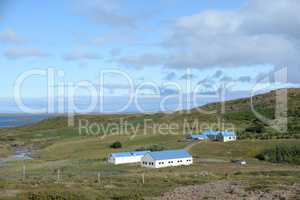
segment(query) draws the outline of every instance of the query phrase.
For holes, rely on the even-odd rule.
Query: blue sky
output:
[[[232,85],[231,89],[237,91],[250,90],[257,81],[258,76],[265,76],[272,71],[285,65],[289,67],[290,78],[287,83],[296,85],[299,73],[298,60],[299,46],[293,44],[300,39],[294,33],[299,30],[293,27],[299,23],[299,18],[294,10],[300,4],[292,0],[279,0],[282,18],[278,20],[274,16],[278,15],[278,5],[272,1],[244,0],[225,1],[221,0],[190,0],[186,1],[174,0],[155,0],[151,1],[131,0],[74,0],[59,0],[43,1],[33,0],[19,1],[13,0],[9,1],[1,0],[0,5],[0,63],[2,70],[0,89],[1,93],[0,97],[14,97],[14,84],[19,75],[29,70],[53,68],[64,72],[64,77],[58,78],[54,84],[58,84],[60,81],[75,82],[86,80],[98,85],[97,79],[101,70],[110,69],[120,70],[132,78],[136,84],[147,82],[154,82],[161,86],[166,82],[172,81],[181,85],[185,85],[186,68],[191,68],[190,76],[193,86],[205,82],[212,85],[217,85],[221,82],[227,82]],[[30,77],[24,84],[22,91],[23,97],[46,97],[47,86],[45,77]],[[126,95],[127,91],[123,77],[107,77],[106,86],[107,94]],[[295,17],[295,24],[290,24],[290,17]],[[265,9],[265,12],[258,12]]]

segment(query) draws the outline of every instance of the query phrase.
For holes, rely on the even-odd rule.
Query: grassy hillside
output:
[[[193,132],[197,133],[206,128],[217,128],[222,129],[218,122],[223,121],[225,125],[225,130],[227,125],[233,125],[239,135],[240,139],[252,138],[263,139],[274,138],[272,139],[286,138],[284,139],[300,137],[300,89],[288,89],[288,131],[283,133],[279,133],[257,119],[251,109],[251,102],[250,98],[227,101],[225,105],[225,113],[221,114],[220,103],[213,103],[200,108],[205,111],[216,111],[212,114],[207,114],[196,109],[185,111],[170,113],[142,114],[106,115],[79,115],[75,116],[75,127],[67,127],[67,117],[62,116],[50,119],[31,125],[16,128],[4,129],[0,129],[0,137],[1,141],[11,143],[15,142],[43,144],[67,138],[79,136],[78,126],[80,121],[88,120],[90,124],[95,123],[100,124],[107,133],[114,133],[114,128],[109,129],[109,124],[114,123],[122,125],[125,122],[137,129],[137,134],[144,133],[151,134],[156,133],[154,128],[145,130],[144,126],[147,122],[151,124],[175,124],[179,126],[171,131],[180,134]],[[270,119],[274,118],[275,109],[274,108],[276,100],[276,90],[266,94],[258,95],[253,98],[254,109]],[[135,134],[133,131],[129,130],[127,134]],[[163,133],[167,134],[171,132],[166,130]],[[101,130],[99,136],[102,136]],[[203,124],[209,126],[202,126]],[[197,122],[198,126],[194,123]]]
[[[265,150],[282,144],[287,145],[299,146],[300,142],[297,138],[299,133],[300,89],[290,89],[288,94],[289,104],[288,108],[289,128],[287,133],[278,133],[257,120],[250,107],[250,99],[240,99],[226,102],[226,114],[220,114],[220,104],[216,103],[207,105],[200,108],[208,111],[216,110],[216,114],[207,114],[199,112],[195,109],[183,112],[147,114],[107,115],[76,115],[75,120],[76,127],[67,127],[67,117],[62,116],[43,121],[35,124],[21,127],[0,129],[0,156],[5,157],[12,153],[14,148],[21,146],[31,149],[35,160],[19,161],[10,161],[0,165],[0,199],[44,199],[40,196],[47,196],[53,199],[124,199],[143,199],[142,197],[158,196],[163,192],[168,191],[180,186],[194,185],[221,180],[235,180],[251,182],[253,188],[264,186],[272,187],[300,183],[300,176],[293,176],[300,171],[299,166],[284,164],[274,164],[256,160],[255,156]],[[120,151],[129,151],[148,147],[152,145],[158,145],[168,149],[184,148],[192,142],[186,139],[185,131],[188,133],[201,131],[201,127],[194,126],[194,120],[211,125],[218,122],[221,118],[227,124],[234,124],[241,140],[228,143],[217,143],[211,142],[194,145],[190,150],[196,161],[192,166],[154,170],[143,169],[137,165],[124,165],[118,166],[107,164],[106,159],[109,153]],[[256,110],[271,118],[274,114],[275,91],[267,94],[256,96],[254,102]],[[107,134],[102,130],[99,135],[80,134],[78,127],[80,120],[88,120],[90,124],[95,122],[106,128]],[[159,134],[155,128],[144,129],[145,121],[151,121],[152,124],[179,124],[174,130],[166,130]],[[136,133],[132,130],[125,134],[119,132],[108,126],[113,123],[120,125],[125,122],[137,128]],[[248,161],[248,166],[240,166],[229,161],[232,159],[244,159]],[[121,149],[113,149],[109,147],[115,141],[119,141],[123,144]],[[57,182],[57,173],[59,169],[63,177],[61,182]],[[21,176],[24,164],[26,168],[26,177]],[[145,184],[142,184],[141,174],[145,174]],[[100,171],[101,179],[99,184],[97,176]],[[189,122],[191,126],[185,126],[185,122]]]

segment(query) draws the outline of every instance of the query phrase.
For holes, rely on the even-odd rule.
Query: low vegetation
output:
[[[146,147],[141,147],[136,149],[136,151],[162,151],[166,149],[166,147],[162,145],[156,144]]]
[[[163,193],[182,186],[195,185],[222,180],[234,180],[251,182],[251,187],[256,188],[261,185],[282,184],[290,185],[300,182],[300,166],[290,165],[299,163],[300,129],[299,123],[300,91],[292,88],[289,92],[288,133],[277,133],[267,125],[258,121],[251,111],[249,99],[242,99],[226,102],[226,114],[204,114],[194,110],[183,112],[147,114],[102,115],[75,115],[75,125],[81,120],[87,120],[91,123],[107,124],[125,121],[135,126],[139,126],[134,134],[108,134],[100,137],[79,132],[77,127],[67,127],[67,118],[63,116],[46,120],[36,124],[16,128],[0,129],[0,156],[5,157],[12,153],[14,148],[21,146],[32,150],[34,160],[20,161],[10,161],[0,166],[0,199],[10,200],[18,198],[22,200],[33,199],[89,199],[94,200],[131,199],[141,199],[145,197],[159,196]],[[154,170],[144,169],[136,165],[111,165],[106,162],[108,155],[113,152],[143,150],[159,151],[160,150],[185,148],[193,142],[187,139],[185,132],[198,133],[202,131],[198,126],[183,127],[184,120],[193,124],[195,120],[201,123],[215,124],[222,118],[226,124],[230,123],[234,124],[239,137],[239,141],[226,143],[210,142],[200,142],[191,147],[190,152],[195,159],[193,165],[186,167],[170,168]],[[255,106],[260,113],[272,118],[274,111],[274,92],[254,97]],[[175,134],[171,133],[157,134],[154,128],[144,131],[143,126],[146,119],[154,123],[174,123],[180,125]],[[220,104],[216,103],[201,107],[206,110],[218,110]],[[230,162],[231,159],[236,160],[246,160],[248,165],[242,166]],[[263,162],[256,159],[257,154],[261,154],[259,158],[269,162]],[[26,168],[26,175],[24,178],[22,172],[24,164]],[[61,174],[61,182],[57,182],[59,170]],[[144,173],[145,183],[141,182]],[[99,180],[97,174],[101,174]]]
[[[122,148],[122,143],[119,141],[117,141],[113,143],[109,146],[112,148],[117,149]]]
[[[264,151],[256,156],[258,159],[267,161],[275,163],[285,163],[296,164],[300,165],[300,146],[292,145],[294,146],[282,145],[278,145],[274,147],[269,149],[264,150]]]
[[[0,159],[2,157],[6,157],[10,155],[12,151],[11,147],[8,145],[3,144],[2,146],[0,143]]]
[[[39,191],[37,192],[31,192],[25,193],[18,195],[18,199],[21,200],[88,200],[88,198],[83,194],[78,194],[78,192],[74,192],[58,191]]]

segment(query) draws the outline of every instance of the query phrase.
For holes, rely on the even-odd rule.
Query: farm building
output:
[[[192,136],[191,134],[191,139],[196,140],[207,140],[208,139],[207,136],[200,134],[193,134]]]
[[[202,140],[219,141],[225,142],[232,141],[236,141],[237,138],[235,132],[231,131],[218,131],[208,130],[210,131],[206,131],[201,134],[195,134],[191,135],[191,138],[194,140]]]
[[[150,152],[146,153],[144,157],[142,158],[141,163],[142,167],[153,168],[159,168],[175,166],[187,165],[191,165],[193,163],[193,159],[191,155],[185,150],[167,150],[169,151],[164,151]]]
[[[231,131],[223,131],[218,135],[217,136],[217,141],[227,142],[232,141],[236,141],[237,139],[235,132]]]
[[[140,163],[142,158],[145,154],[149,152],[150,151],[138,151],[134,152],[125,152],[115,153],[111,153],[108,158],[108,162],[114,164],[123,164],[136,163]]]

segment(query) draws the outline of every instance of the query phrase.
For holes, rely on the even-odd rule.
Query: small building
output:
[[[218,131],[208,130],[210,131],[206,131],[201,134],[195,134],[191,135],[191,138],[194,140],[203,140],[216,141],[227,142],[232,141],[236,141],[237,139],[235,132],[231,131]]]
[[[190,138],[193,140],[205,140],[208,138],[204,135],[200,134],[193,134],[193,136],[192,134]]]
[[[142,167],[153,168],[160,168],[176,166],[189,165],[193,164],[193,159],[191,155],[185,150],[167,150],[169,151],[164,151],[150,152],[146,153],[144,157],[143,157],[141,161],[141,165]]]
[[[150,151],[137,151],[133,152],[125,152],[115,153],[111,153],[108,158],[108,162],[116,165],[121,164],[139,163],[140,163],[142,158],[145,154],[149,152]]]
[[[237,140],[237,136],[236,136],[235,132],[231,131],[223,131],[218,135],[217,136],[217,141],[226,142],[235,141]]]

